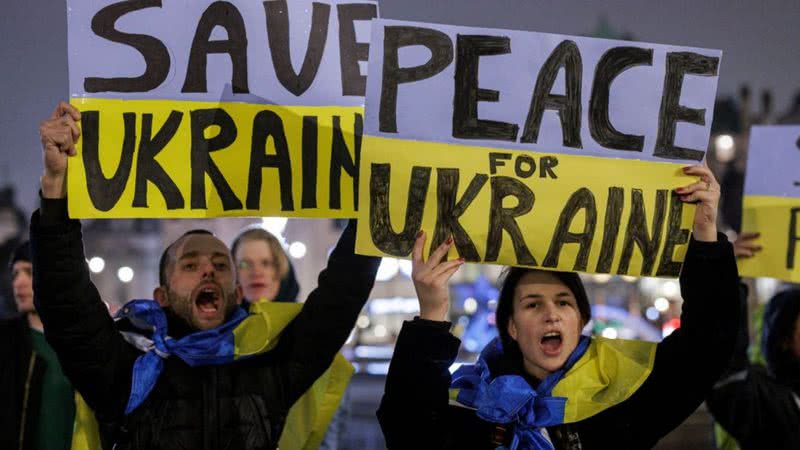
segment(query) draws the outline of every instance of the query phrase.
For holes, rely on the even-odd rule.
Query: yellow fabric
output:
[[[354,371],[353,367],[341,354],[337,354],[332,364],[297,401],[290,409],[279,443],[280,450],[309,450],[318,448],[337,409],[345,390]],[[278,341],[282,332],[301,310],[303,304],[291,303],[259,302],[251,305],[250,315],[234,329],[235,358],[267,352],[273,348]],[[72,446],[74,450],[82,449],[97,450],[101,448],[97,423],[91,409],[76,392],[76,415]]]
[[[595,336],[586,352],[553,389],[552,396],[568,397],[565,407],[564,423],[573,423],[586,419],[628,399],[643,383],[652,371],[657,343],[632,340],[610,339]]]
[[[93,413],[81,396],[76,391],[75,396],[75,419],[72,440],[71,449],[76,450],[101,450],[98,425]]]
[[[338,408],[340,402],[345,390],[354,371],[353,367],[341,354],[337,354],[332,365],[292,407],[287,417],[287,421],[280,438],[279,449],[284,450],[314,450],[318,449],[323,440],[329,424]]]
[[[278,303],[265,301],[250,304],[250,315],[246,318],[233,330],[234,338],[234,358],[237,359],[243,356],[250,356],[268,351],[274,347],[283,330],[301,310],[303,305],[299,303]]]
[[[738,443],[735,438],[728,433],[722,426],[717,423],[714,424],[715,440],[717,450],[740,450]]]
[[[657,343],[632,340],[610,339],[595,336],[584,354],[564,376],[553,389],[552,396],[567,398],[565,407],[563,423],[573,423],[586,419],[628,399],[643,383],[651,373],[654,361]],[[450,400],[456,402],[459,389],[451,389],[449,393]]]

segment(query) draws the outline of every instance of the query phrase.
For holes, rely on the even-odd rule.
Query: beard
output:
[[[220,325],[226,322],[230,317],[238,306],[237,295],[235,290],[228,291],[221,289],[222,295],[219,308],[220,316],[216,323],[210,324],[200,319],[196,312],[195,303],[190,296],[181,296],[174,292],[168,289],[167,292],[168,308],[179,318],[185,322],[191,328],[197,330],[206,330]]]

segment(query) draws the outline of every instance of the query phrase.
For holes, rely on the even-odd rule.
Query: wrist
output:
[[[43,198],[53,199],[64,198],[66,197],[66,174],[58,175],[52,175],[44,174],[40,179],[41,189]]]
[[[448,305],[446,304],[442,306],[432,307],[421,307],[419,317],[422,319],[434,321],[446,321],[447,317]]]
[[[693,231],[693,237],[696,241],[707,242],[717,242],[717,229],[715,225],[710,227],[696,228]]]

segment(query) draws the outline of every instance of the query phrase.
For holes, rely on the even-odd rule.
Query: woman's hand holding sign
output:
[[[441,321],[445,319],[449,305],[449,281],[452,276],[465,263],[462,258],[450,261],[444,259],[454,242],[451,236],[431,254],[427,261],[422,258],[426,239],[425,231],[419,231],[412,252],[412,277],[420,305],[420,318],[428,320]]]
[[[718,207],[720,196],[720,185],[706,164],[683,167],[683,171],[688,175],[698,176],[700,179],[696,182],[684,187],[676,188],[676,192],[684,202],[697,204],[693,225],[693,236],[697,241],[715,242],[717,238],[717,229],[716,224]]]

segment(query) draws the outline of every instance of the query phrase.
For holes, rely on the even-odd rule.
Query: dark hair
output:
[[[9,268],[12,268],[15,263],[19,261],[32,262],[31,250],[30,241],[24,241],[16,247],[9,260]]]
[[[213,236],[213,233],[204,229],[195,229],[187,231],[183,234],[164,249],[160,258],[159,265],[159,280],[160,286],[167,286],[168,278],[167,273],[167,269],[170,264],[174,262],[174,250],[176,245],[184,240],[187,236],[194,235],[209,235]]]
[[[521,361],[522,357],[518,344],[510,335],[508,331],[508,324],[513,313],[515,290],[521,278],[526,274],[534,272],[542,272],[551,274],[568,287],[576,299],[581,318],[584,323],[588,323],[591,318],[591,310],[588,298],[582,282],[577,273],[573,272],[546,271],[535,269],[516,267],[508,267],[501,275],[500,279],[501,287],[496,314],[496,323],[505,354],[515,360]]]
[[[797,319],[800,314],[800,289],[793,288],[774,295],[765,308],[764,312],[762,334],[762,352],[766,360],[769,369],[778,379],[788,376],[797,375],[790,373],[796,365],[796,359],[792,353],[791,348],[787,348],[786,343],[793,338]]]

